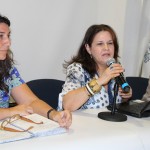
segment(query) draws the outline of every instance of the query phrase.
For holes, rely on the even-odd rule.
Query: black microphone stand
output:
[[[98,118],[109,121],[119,122],[126,121],[127,120],[127,116],[123,114],[116,112],[116,100],[118,92],[119,86],[118,81],[117,83],[117,79],[116,82],[114,86],[114,95],[113,102],[111,108],[111,112],[99,112],[98,114]]]

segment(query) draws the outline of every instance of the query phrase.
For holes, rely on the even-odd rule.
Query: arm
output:
[[[86,87],[82,87],[83,83],[84,85],[84,71],[81,65],[81,64],[74,63],[69,66],[68,66],[67,70],[67,74],[65,83],[63,87],[62,93],[60,95],[60,101],[62,101],[62,107],[71,111],[74,111],[81,107],[89,98],[88,93],[85,88]]]
[[[84,82],[79,80],[80,78],[81,80],[81,76],[83,77],[84,75],[82,70],[80,69],[75,68],[71,67],[73,69],[71,70],[67,70],[69,73],[72,72],[72,73],[70,78],[70,74],[68,75],[67,74],[66,83],[64,86],[64,91],[68,91],[66,90],[73,88],[69,92],[64,95],[63,100],[63,108],[67,109],[71,111],[73,111],[77,109],[83,105],[89,98],[87,91],[85,91],[85,87],[81,87],[81,82]],[[97,80],[98,84],[101,86],[103,85],[106,89],[108,83],[111,79],[116,77],[120,75],[120,73],[124,71],[124,70],[120,64],[113,64],[113,70],[108,67],[105,69],[103,73],[101,71],[101,75]],[[132,96],[131,95],[133,93],[130,93],[130,95],[126,95],[122,95],[122,97],[127,99]],[[78,75],[76,70],[80,70],[82,72],[78,73],[81,75]],[[73,71],[74,70],[76,71]]]
[[[3,112],[4,117],[9,117],[15,114],[26,115],[32,113],[36,113],[41,115],[47,117],[47,114],[48,110],[52,108],[52,107],[48,105],[48,104],[41,100],[36,96],[33,93],[26,84],[22,84],[18,86],[13,88],[11,94],[13,98],[17,103],[18,105],[15,107],[5,109],[4,108],[2,112]],[[58,122],[61,126],[68,127],[71,125],[71,114],[70,112],[66,110],[62,112],[59,112],[54,110],[54,111],[51,112],[49,118],[51,118],[53,120]]]
[[[89,98],[88,94],[89,95],[90,94],[86,91],[85,87],[81,87],[75,90],[73,90],[67,93],[63,98],[63,108],[66,109],[71,110],[69,111],[74,111],[76,110],[84,104]]]

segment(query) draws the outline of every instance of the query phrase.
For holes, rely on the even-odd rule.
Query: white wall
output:
[[[131,0],[62,0],[64,1],[56,0],[10,0],[0,0],[0,13],[7,16],[11,20],[12,24],[11,28],[12,30],[12,49],[14,53],[15,60],[17,61],[17,66],[23,78],[27,81],[34,79],[41,78],[48,78],[65,79],[65,74],[63,73],[63,69],[62,65],[65,60],[69,60],[76,52],[87,28],[93,24],[98,23],[105,23],[111,25],[115,30],[118,36],[120,45],[120,53],[121,57],[124,57],[123,48],[124,50],[124,32],[126,17],[127,7],[127,3]],[[127,70],[126,75],[130,74]]]
[[[140,69],[144,53],[145,50],[141,48],[139,48],[140,43],[139,42],[139,37],[141,37],[140,32],[140,28],[142,24],[141,19],[142,21],[141,14],[142,14],[143,0],[129,0],[127,1],[125,19],[124,29],[123,45],[122,62],[125,68],[127,76],[139,76]]]

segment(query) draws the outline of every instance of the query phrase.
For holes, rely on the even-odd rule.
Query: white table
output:
[[[128,117],[127,121],[123,122],[112,122],[103,120],[98,118],[97,116],[98,112],[103,111],[105,111],[105,109],[98,109],[92,110],[93,109],[89,110],[77,111],[73,113],[73,121],[72,125],[67,133],[59,135],[45,137],[41,137],[32,139],[9,143],[3,144],[0,145],[1,150],[29,150],[27,149],[36,150],[47,150],[45,149],[54,150],[83,150],[138,150],[150,150],[150,117],[148,118],[144,118],[140,119],[128,116]]]

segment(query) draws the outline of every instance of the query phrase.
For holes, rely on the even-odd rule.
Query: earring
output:
[[[91,54],[90,53],[91,60],[93,58]]]

